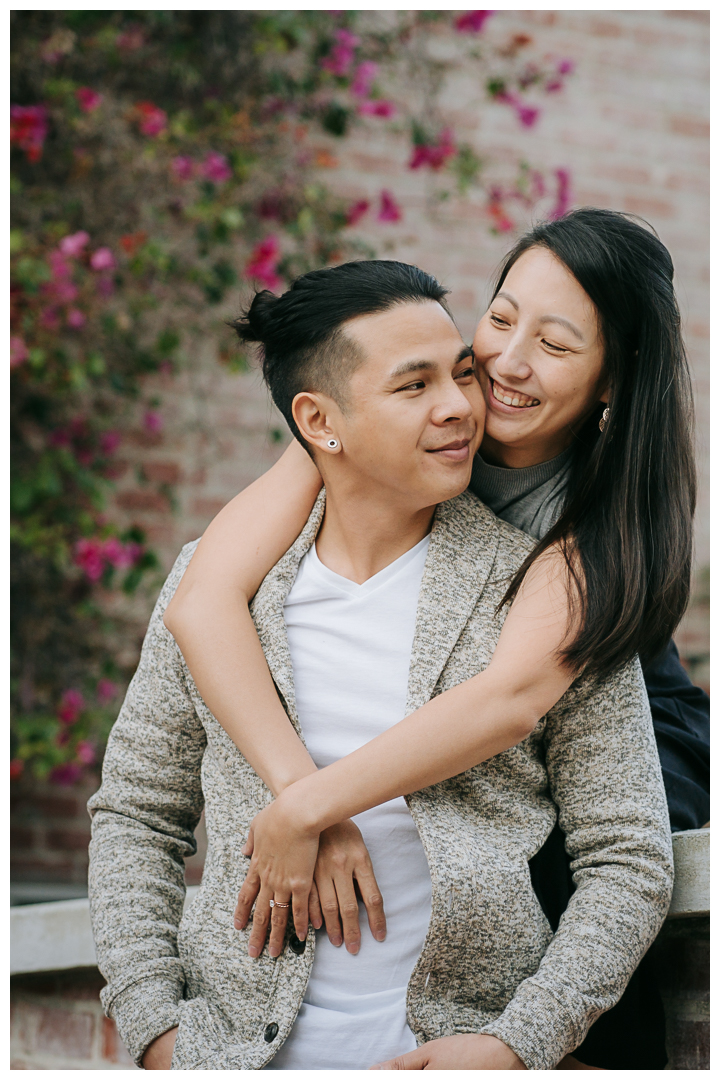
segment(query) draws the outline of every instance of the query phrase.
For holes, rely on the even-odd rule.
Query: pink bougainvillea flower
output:
[[[556,220],[562,217],[569,211],[571,204],[571,175],[568,169],[561,168],[554,171],[557,181],[557,191],[555,204],[549,214],[550,220]]]
[[[390,192],[384,188],[380,194],[380,209],[378,215],[378,221],[391,223],[401,220],[402,216],[402,211]]]
[[[110,537],[104,542],[103,546],[102,553],[106,561],[116,569],[124,569],[134,565],[142,553],[142,549],[140,545],[136,543],[131,543],[123,544],[120,540],[115,537]]]
[[[80,329],[86,324],[86,316],[82,311],[76,308],[72,308],[67,311],[66,320],[68,326],[73,329]]]
[[[173,159],[171,163],[171,168],[175,177],[181,181],[185,181],[192,178],[195,168],[195,164],[190,156],[180,155]]]
[[[540,115],[541,110],[539,108],[522,105],[517,105],[515,110],[518,118],[523,126],[529,128],[533,127]]]
[[[396,109],[395,104],[388,100],[381,99],[379,100],[369,100],[364,102],[359,105],[358,112],[363,115],[368,115],[386,118],[390,118],[395,115]]]
[[[120,432],[114,430],[110,430],[103,433],[100,438],[100,451],[105,456],[110,456],[116,451],[122,440],[122,436]]]
[[[83,772],[81,764],[73,762],[68,762],[54,767],[51,771],[50,776],[50,780],[55,783],[62,786],[71,786],[76,783],[82,778]]]
[[[335,35],[335,44],[329,56],[322,60],[321,65],[324,69],[339,77],[343,77],[348,75],[354,61],[355,51],[360,42],[359,37],[344,29],[339,29]]]
[[[115,259],[112,251],[107,247],[100,247],[92,255],[90,259],[90,264],[93,270],[98,271],[113,270],[116,264]]]
[[[79,231],[63,238],[60,242],[59,249],[63,256],[74,258],[79,257],[90,240],[89,234],[85,231]]]
[[[454,26],[459,32],[468,33],[478,33],[482,31],[486,22],[495,11],[490,10],[480,10],[476,11],[467,11],[456,18]]]
[[[575,63],[573,60],[565,58],[559,62],[556,68],[557,73],[562,76],[572,74],[575,69]]]
[[[378,69],[378,65],[371,61],[364,61],[358,65],[355,71],[350,89],[352,93],[358,97],[363,98],[367,97],[369,94]]]
[[[503,194],[500,188],[491,188],[489,202],[487,208],[489,214],[492,220],[492,226],[495,231],[501,233],[512,231],[515,227],[514,221],[508,216],[503,203]]]
[[[368,200],[363,199],[356,202],[346,211],[346,224],[349,226],[353,226],[368,212],[370,204]]]
[[[90,581],[95,582],[101,578],[105,568],[105,562],[103,556],[103,542],[96,538],[82,538],[75,544],[74,562],[80,566]]]
[[[24,771],[24,764],[23,759],[15,758],[11,760],[10,767],[10,780],[18,780],[22,775]]]
[[[96,690],[98,700],[101,705],[106,705],[117,696],[119,689],[116,683],[108,679],[104,678],[99,680]]]
[[[544,88],[546,92],[550,93],[560,91],[563,87],[563,81],[559,78],[551,78],[545,83]]]
[[[70,688],[63,693],[57,712],[58,717],[63,724],[70,725],[74,724],[78,719],[85,707],[85,701],[81,692],[75,688]]]
[[[204,176],[212,182],[218,184],[223,183],[232,177],[232,170],[225,155],[212,151],[207,154],[202,167]]]
[[[245,268],[244,275],[246,279],[256,280],[272,291],[277,289],[282,285],[282,280],[276,271],[280,256],[280,245],[276,236],[272,235],[256,245]]]
[[[11,105],[10,143],[25,151],[28,161],[35,163],[41,160],[44,142],[48,133],[48,113],[46,105],[25,106]]]
[[[50,269],[53,283],[59,282],[69,279],[72,274],[72,268],[67,256],[64,252],[57,250],[53,250],[48,253],[47,259]]]
[[[157,434],[163,429],[164,423],[162,416],[157,411],[151,410],[147,410],[144,415],[143,420],[143,424],[146,431],[152,434]]]
[[[96,757],[96,753],[95,748],[92,743],[86,740],[80,740],[76,747],[76,755],[79,762],[84,765],[89,766],[95,763]]]
[[[17,367],[24,363],[27,359],[29,354],[28,348],[23,338],[19,336],[11,336],[10,343],[10,364],[11,368]]]
[[[42,310],[40,318],[40,323],[44,328],[53,330],[59,328],[60,324],[60,314],[57,308],[50,306]]]
[[[409,164],[409,168],[417,169],[426,165],[437,172],[447,161],[456,154],[457,150],[451,130],[446,128],[441,133],[437,143],[420,144],[415,146]]]
[[[81,87],[76,89],[75,96],[82,111],[88,113],[95,111],[101,104],[103,100],[103,95],[89,87]]]
[[[144,101],[136,104],[135,109],[139,119],[139,128],[142,134],[154,137],[160,134],[167,126],[167,113],[152,102]]]

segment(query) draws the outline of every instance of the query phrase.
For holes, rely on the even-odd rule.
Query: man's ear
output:
[[[338,406],[332,399],[321,393],[301,392],[292,401],[292,414],[299,431],[306,443],[315,449],[328,453],[338,453],[341,449],[341,444],[333,419],[337,414]]]

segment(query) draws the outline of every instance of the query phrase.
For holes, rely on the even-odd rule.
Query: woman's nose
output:
[[[507,377],[522,379],[528,378],[532,371],[527,358],[526,345],[521,340],[515,339],[506,343],[505,347],[497,356],[495,362],[495,372],[498,378]]]

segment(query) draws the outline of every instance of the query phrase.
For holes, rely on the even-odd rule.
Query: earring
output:
[[[334,438],[330,438],[327,442],[327,447],[332,450],[338,448],[340,444],[338,440]]]
[[[599,431],[603,432],[610,417],[610,409],[607,405],[599,422]]]

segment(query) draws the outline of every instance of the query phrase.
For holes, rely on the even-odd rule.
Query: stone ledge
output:
[[[97,965],[87,898],[65,901],[35,904],[11,908],[11,974],[66,970]],[[709,915],[709,828],[676,833],[673,837],[673,849],[675,864],[675,885],[668,918]],[[191,903],[198,891],[198,885],[187,889],[186,906]]]

